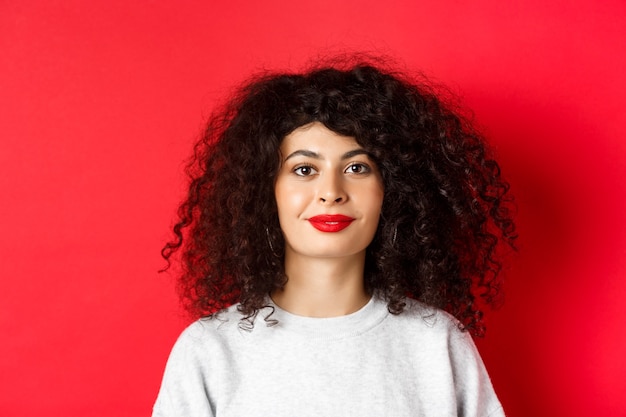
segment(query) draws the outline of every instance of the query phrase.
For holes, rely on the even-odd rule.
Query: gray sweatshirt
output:
[[[385,302],[374,297],[361,310],[346,316],[331,318],[312,318],[293,315],[273,305],[260,311],[252,330],[243,330],[235,305],[215,318],[198,320],[185,330],[174,346],[167,364],[161,388],[153,410],[153,417],[214,417],[394,416],[504,416],[482,361],[470,336],[458,329],[457,322],[447,314],[408,299],[409,308],[400,315],[390,315]]]

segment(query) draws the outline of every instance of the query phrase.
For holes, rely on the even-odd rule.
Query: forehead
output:
[[[337,152],[344,152],[347,150],[359,149],[363,148],[359,145],[354,137],[347,136],[343,136],[329,129],[319,122],[315,122],[299,127],[286,136],[283,140],[280,147],[281,151],[285,156],[292,152],[301,149],[310,150],[322,154]]]

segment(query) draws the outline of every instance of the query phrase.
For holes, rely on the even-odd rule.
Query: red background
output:
[[[315,2],[243,1],[61,1],[2,1],[0,5],[0,416],[129,416],[149,415],[170,347],[185,324],[176,303],[171,276],[155,272],[164,265],[158,256],[183,188],[182,162],[215,100],[256,69],[298,67],[312,55],[353,48],[388,54],[450,86],[474,112],[495,147],[518,200],[521,253],[513,258],[506,276],[507,304],[490,315],[488,335],[478,343],[498,393],[509,416],[626,416],[626,333],[624,329],[626,286],[626,224],[625,60],[626,8],[624,1],[561,0],[557,1],[319,0]]]

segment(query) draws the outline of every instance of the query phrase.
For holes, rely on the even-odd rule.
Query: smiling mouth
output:
[[[320,231],[333,233],[334,232],[338,232],[348,227],[355,219],[347,216],[341,215],[319,215],[309,218],[308,220],[313,227]]]

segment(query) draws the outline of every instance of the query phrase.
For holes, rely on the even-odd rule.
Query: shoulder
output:
[[[389,316],[395,321],[404,325],[412,327],[423,331],[440,334],[466,333],[461,330],[462,327],[459,322],[454,316],[440,309],[428,305],[417,300],[407,298],[405,309],[399,314]]]
[[[414,351],[420,354],[425,354],[428,360],[423,362],[427,366],[439,365],[436,369],[437,374],[448,373],[454,384],[458,405],[460,409],[466,410],[467,415],[488,415],[499,416],[503,415],[501,406],[493,390],[492,384],[481,357],[469,332],[463,331],[460,322],[447,312],[426,305],[418,301],[412,300],[407,300],[407,305],[404,312],[394,317],[398,321],[405,322],[405,332],[412,335]]]
[[[477,356],[478,354],[472,338],[468,331],[464,331],[460,322],[452,315],[440,309],[430,306],[419,301],[407,298],[404,311],[396,315],[390,313],[385,323],[389,331],[394,334],[394,338],[419,345],[422,349],[447,351],[451,356]]]
[[[242,329],[240,323],[243,316],[238,312],[236,304],[218,314],[197,320],[184,329],[178,337],[171,350],[166,367],[166,376],[175,375],[174,380],[188,378],[190,374],[202,375],[217,363],[228,363],[233,351],[237,350],[239,344],[250,344],[251,340],[247,336],[250,332]]]
[[[240,329],[238,325],[242,317],[235,305],[214,316],[197,320],[184,329],[173,346],[167,361],[160,391],[154,409],[154,415],[212,415],[210,400],[205,389],[208,386],[219,386],[219,380],[228,380],[228,367],[231,362],[230,354],[232,341],[237,339]]]
[[[174,349],[183,349],[187,351],[206,347],[207,344],[212,344],[219,343],[220,339],[228,338],[232,335],[244,332],[241,325],[243,316],[237,311],[237,305],[233,305],[227,309],[208,317],[201,318],[188,325],[180,334],[174,346]]]

